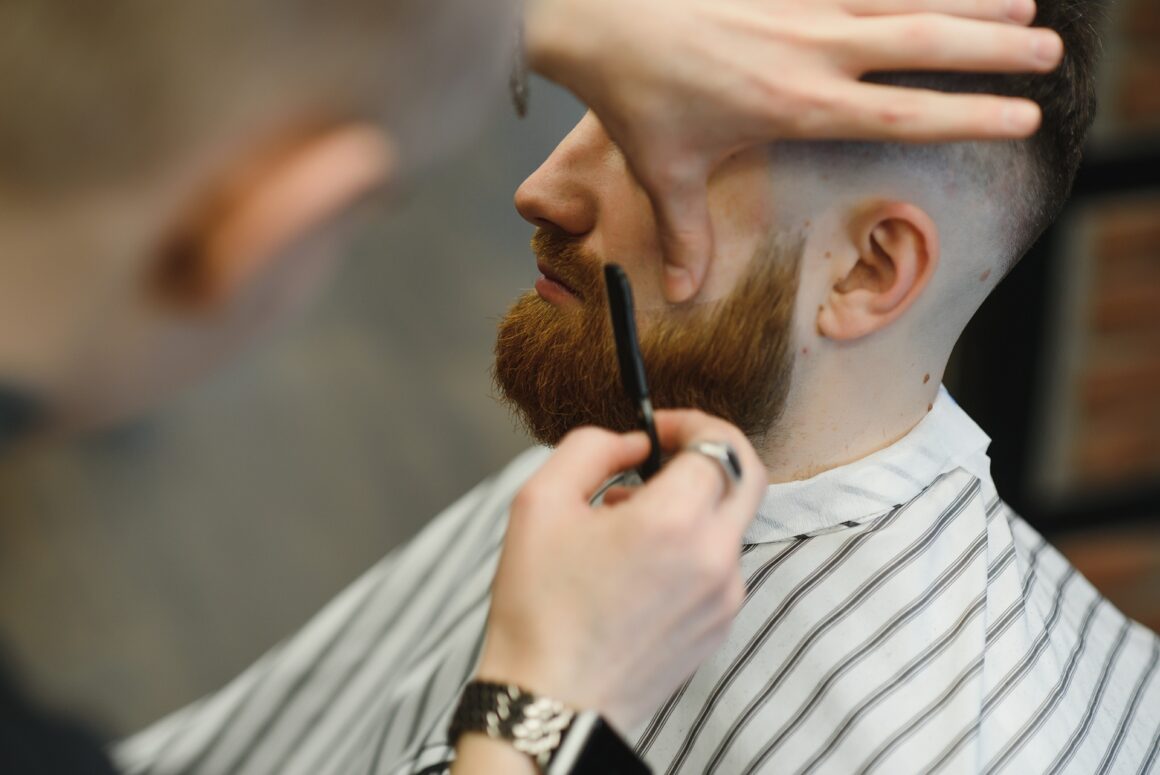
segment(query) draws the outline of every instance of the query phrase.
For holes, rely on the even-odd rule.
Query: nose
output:
[[[569,134],[538,169],[521,184],[515,195],[515,207],[524,219],[536,226],[561,231],[576,237],[588,234],[596,225],[599,202],[599,174],[605,154],[611,144],[598,121],[589,113]]]

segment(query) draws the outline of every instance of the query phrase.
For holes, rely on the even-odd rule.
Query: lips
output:
[[[538,261],[537,267],[543,276],[547,279],[561,286],[570,293],[580,299],[584,298],[576,288],[576,284],[563,277],[560,272],[554,270],[543,261]]]

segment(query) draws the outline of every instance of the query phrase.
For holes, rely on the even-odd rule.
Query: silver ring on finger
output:
[[[725,479],[726,489],[730,490],[741,482],[742,472],[739,456],[733,446],[727,442],[719,442],[704,441],[691,444],[685,448],[685,451],[699,454],[716,463]]]

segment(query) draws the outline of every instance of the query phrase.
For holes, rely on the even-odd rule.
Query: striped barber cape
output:
[[[741,549],[747,596],[726,643],[645,723],[626,734],[657,773],[1085,773],[1148,773],[1160,771],[1160,638],[1115,610],[1072,566],[1000,500],[989,476],[986,436],[943,390],[931,412],[903,440],[862,460],[807,480],[771,486]],[[117,746],[115,758],[128,773],[428,774],[446,772],[453,755],[445,734],[459,691],[475,670],[508,504],[548,452],[532,449],[449,508],[412,542],[386,558],[320,613],[308,626],[222,690]]]

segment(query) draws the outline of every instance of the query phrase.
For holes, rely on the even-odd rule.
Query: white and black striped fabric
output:
[[[771,486],[741,552],[748,593],[727,643],[644,724],[627,735],[657,773],[1109,773],[1160,772],[1160,639],[1122,615],[998,498],[988,474],[987,438],[944,391],[927,417],[905,439],[861,461],[801,482]],[[452,757],[445,731],[460,688],[473,673],[488,605],[488,592],[511,498],[548,453],[533,449],[452,506],[407,547],[387,557],[302,630],[223,690],[118,746],[115,757],[128,773],[428,774],[446,772]]]

